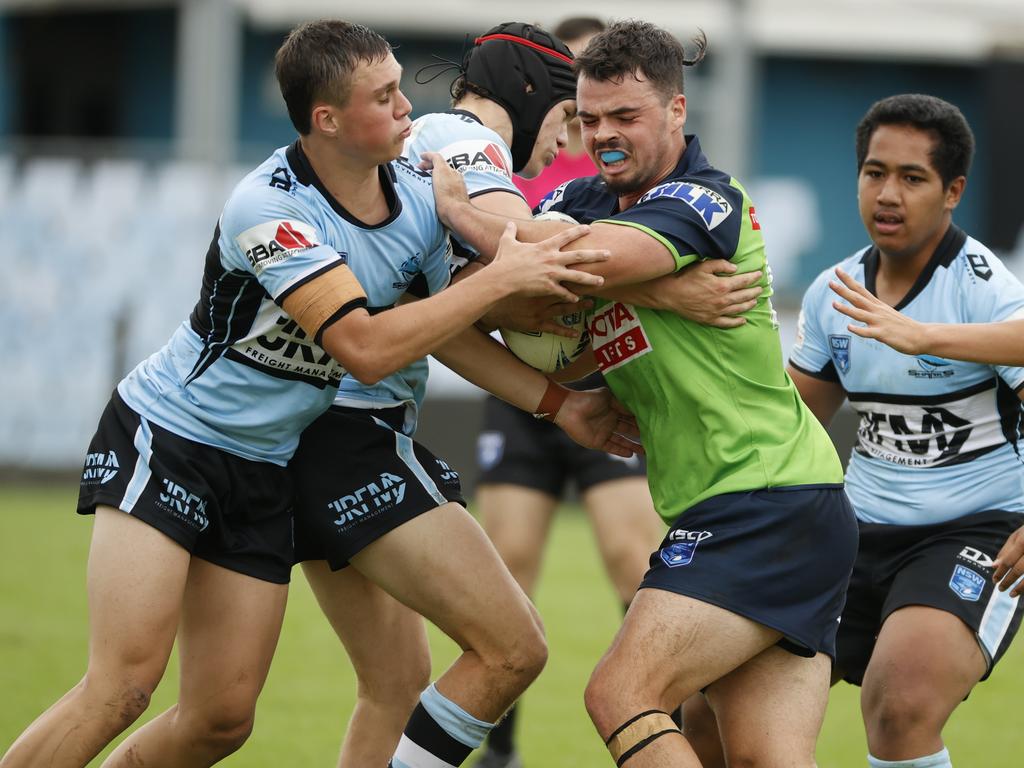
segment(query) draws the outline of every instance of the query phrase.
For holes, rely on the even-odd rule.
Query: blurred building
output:
[[[448,76],[418,86],[413,75],[437,56],[458,61],[469,38],[510,17],[551,25],[573,12],[621,19],[623,5],[604,0],[574,6],[523,0],[505,13],[468,0],[395,0],[379,4],[304,0],[0,0],[0,221],[8,234],[1,265],[8,289],[0,312],[13,340],[0,384],[0,466],[70,466],[77,463],[111,386],[126,369],[161,345],[195,300],[203,257],[223,198],[248,167],[294,137],[273,78],[272,56],[289,27],[300,20],[335,15],[369,24],[393,41],[406,73],[403,87],[418,113],[446,108]],[[703,28],[711,49],[703,65],[687,72],[688,131],[698,133],[712,160],[745,181],[758,207],[783,309],[793,307],[814,275],[865,242],[856,209],[853,128],[876,99],[905,90],[933,93],[959,105],[977,132],[978,152],[965,200],[956,213],[959,224],[1010,258],[1024,249],[1017,179],[1024,176],[1024,154],[1017,150],[1019,127],[1024,122],[1024,4],[1017,0],[817,0],[636,0],[627,15],[664,25],[685,41]],[[472,389],[441,376],[434,391],[455,398],[472,397]]]

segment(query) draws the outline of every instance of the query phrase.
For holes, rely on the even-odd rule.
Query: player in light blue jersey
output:
[[[96,515],[89,561],[90,635],[88,668],[84,679],[30,726],[0,760],[2,766],[84,766],[146,709],[177,637],[182,662],[179,703],[125,740],[104,765],[210,765],[239,748],[251,731],[255,706],[279,635],[292,559],[291,483],[285,468],[304,426],[330,405],[344,372],[370,385],[461,333],[495,304],[513,293],[574,298],[560,283],[588,277],[566,265],[581,260],[558,250],[572,238],[553,239],[541,248],[518,244],[510,228],[500,257],[466,281],[414,305],[373,313],[420,275],[432,291],[448,283],[447,239],[432,213],[432,203],[423,180],[391,165],[408,134],[410,105],[399,88],[400,69],[384,39],[364,27],[335,21],[301,26],[278,53],[278,80],[301,137],[292,147],[278,151],[240,184],[227,201],[206,259],[201,295],[193,314],[164,348],[138,366],[117,388],[89,448],[81,482],[79,513]],[[612,434],[621,421],[606,393],[563,393],[475,331],[466,346],[487,377],[501,379],[496,390],[521,406],[546,413],[580,439],[630,454],[630,443]],[[478,531],[438,525],[435,532],[480,567],[475,577],[509,609],[506,629],[523,644],[531,663],[544,655],[530,608]],[[593,250],[583,261],[605,258]]]
[[[952,215],[963,194],[975,141],[958,108],[929,95],[896,95],[874,104],[857,127],[858,194],[861,217],[873,243],[820,275],[805,294],[789,371],[806,403],[823,423],[829,423],[844,399],[859,413],[860,427],[847,472],[847,490],[860,523],[860,547],[837,639],[837,658],[833,677],[862,686],[861,703],[870,754],[867,761],[875,768],[949,768],[952,764],[941,731],[957,705],[989,674],[1017,632],[1023,608],[1016,591],[1006,591],[1016,579],[1024,519],[1024,467],[1021,460],[1021,400],[1024,396],[1024,368],[1006,364],[987,364],[892,348],[876,341],[875,327],[851,326],[849,321],[875,318],[895,325],[999,323],[1024,313],[1024,288],[986,247],[953,224]],[[708,714],[689,704],[686,713],[693,727]],[[836,312],[836,288],[856,305]],[[724,765],[721,755],[701,754],[704,766]]]

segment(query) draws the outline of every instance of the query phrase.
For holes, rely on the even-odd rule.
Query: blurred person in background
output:
[[[957,107],[933,96],[906,93],[875,102],[856,128],[859,212],[872,244],[820,275],[805,294],[789,371],[805,402],[824,425],[829,423],[845,398],[861,414],[861,425],[846,475],[847,489],[860,523],[860,546],[839,630],[833,679],[859,685],[871,768],[950,768],[953,762],[941,736],[948,719],[977,683],[988,677],[1018,631],[1022,614],[1019,579],[1024,572],[1024,478],[1019,451],[1024,372],[1010,342],[1024,308],[1024,288],[989,249],[953,224],[953,213],[963,196],[974,148],[974,135]],[[704,747],[704,766],[724,766],[726,761],[717,749],[713,717],[697,697],[686,703],[684,721]],[[950,340],[929,341],[931,330],[949,334]],[[985,342],[973,351],[964,341],[972,337]],[[868,323],[867,327],[849,325],[848,317]],[[839,304],[833,292],[849,300],[852,306]],[[892,350],[873,339],[894,343]]]
[[[856,551],[856,521],[842,488],[842,469],[831,442],[785,374],[765,260],[764,242],[752,203],[738,181],[710,165],[696,136],[683,134],[687,103],[682,91],[683,69],[702,60],[707,41],[700,35],[694,58],[667,31],[640,21],[616,23],[594,38],[575,63],[583,140],[601,175],[565,183],[539,205],[593,225],[580,243],[601,243],[612,255],[606,263],[584,267],[606,277],[590,327],[594,354],[570,374],[597,363],[622,402],[634,409],[645,443],[652,496],[659,513],[670,525],[612,646],[595,669],[585,694],[587,709],[616,764],[635,766],[698,766],[697,757],[668,714],[690,695],[706,689],[724,714],[723,729],[732,762],[745,765],[813,765],[816,740],[824,715],[837,623]],[[731,258],[741,271],[759,271],[764,291],[744,325],[734,329],[711,328],[672,314],[605,298],[620,285],[658,277],[711,258]],[[434,188],[440,218],[483,253],[493,248],[506,222],[471,205],[460,178],[441,161],[434,162]],[[558,220],[517,221],[519,235],[530,241],[569,225]]]

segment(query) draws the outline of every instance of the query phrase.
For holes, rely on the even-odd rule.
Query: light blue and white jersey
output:
[[[301,431],[333,402],[345,370],[280,307],[298,287],[348,263],[356,274],[368,298],[354,297],[340,306],[322,328],[358,307],[389,307],[433,261],[447,259],[447,236],[434,215],[432,192],[421,179],[393,165],[380,167],[379,173],[391,213],[385,221],[372,227],[359,222],[325,190],[297,143],[279,150],[238,184],[225,205],[206,259],[200,298],[193,312],[164,348],[139,365],[117,387],[125,403],[142,415],[176,434],[251,459],[284,465],[295,451]],[[447,263],[427,278],[434,288],[448,280]]]
[[[360,258],[351,253],[348,264],[367,293],[368,308],[371,313],[392,308],[405,291],[421,299],[435,294],[449,284],[452,267],[452,252],[448,234],[437,217],[430,175],[399,159],[391,164],[400,191],[407,211],[393,222],[401,231],[400,242],[388,234],[389,222],[364,229],[377,244],[376,250],[367,250]],[[408,435],[414,432],[425,391],[428,369],[426,360],[422,359],[388,376],[376,384],[366,386],[350,375],[342,377],[335,403],[344,406],[368,409],[406,406],[405,430]]]
[[[880,342],[849,333],[850,320],[831,306],[836,297],[827,284],[835,272],[829,268],[818,277],[804,296],[797,336],[790,362],[798,370],[813,377],[840,383],[861,419],[857,439],[847,471],[846,489],[859,518],[865,522],[915,525],[939,523],[984,510],[1024,511],[1024,465],[1021,458],[1021,402],[1018,395],[1024,386],[1024,369],[901,354]],[[1024,317],[1024,287],[984,245],[952,225],[914,286],[895,309],[920,322],[981,323]],[[879,261],[879,251],[871,246],[837,265],[874,292]]]
[[[525,199],[512,180],[512,160],[509,148],[499,134],[482,124],[476,116],[463,110],[453,110],[425,115],[413,122],[410,135],[403,148],[403,156],[411,166],[416,166],[424,152],[436,152],[442,155],[451,167],[462,174],[470,198],[491,192],[504,191]],[[476,256],[472,251],[454,232],[452,237],[456,245],[456,269]]]
[[[509,148],[497,133],[485,126],[470,112],[454,110],[449,112],[428,114],[414,121],[410,136],[405,143],[402,157],[395,162],[401,170],[419,177],[430,184],[430,173],[417,168],[424,152],[439,152],[452,167],[462,173],[470,197],[496,191],[506,191],[523,197],[512,181],[512,162]],[[410,435],[415,431],[417,416],[425,395],[429,366],[425,358],[411,364],[389,378],[390,382],[401,380],[410,396],[402,400],[380,397],[378,388],[366,388],[349,375],[342,380],[338,403],[352,407],[377,408],[402,404],[406,405],[405,433]],[[453,234],[454,254],[448,263],[452,273],[475,258],[475,254]]]

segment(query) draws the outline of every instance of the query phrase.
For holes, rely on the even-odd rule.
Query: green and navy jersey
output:
[[[771,289],[763,239],[752,202],[738,181],[709,165],[696,137],[688,136],[686,149],[674,171],[627,209],[619,211],[617,196],[597,177],[566,182],[541,202],[540,209],[562,211],[583,223],[603,223],[635,227],[662,243],[674,258],[677,269],[697,260],[728,258],[743,272],[764,270],[763,293],[755,308],[745,314],[748,323],[736,329],[719,329],[692,322],[670,312],[647,309],[613,301],[600,301],[589,324],[597,362],[614,393],[637,417],[648,458],[649,481],[657,510],[669,522],[700,501],[726,493],[768,488],[842,483],[842,468],[828,435],[803,403],[784,369],[777,320],[770,301]]]
[[[1021,404],[1018,394],[1024,387],[1024,368],[990,365],[903,354],[878,341],[862,338],[849,332],[850,319],[835,310],[831,303],[839,298],[827,286],[835,271],[832,267],[821,274],[805,293],[791,365],[809,376],[840,384],[861,420],[847,472],[847,490],[859,518],[867,522],[911,525],[939,523],[984,510],[1024,511],[1024,469],[1020,456]],[[922,323],[984,323],[1024,317],[1024,287],[984,245],[952,225],[916,282],[895,309]],[[869,246],[837,265],[874,292],[880,257],[877,248]]]
[[[293,455],[301,431],[332,403],[345,370],[281,308],[282,303],[300,286],[346,264],[358,278],[368,298],[354,300],[339,309],[332,320],[357,307],[384,308],[393,304],[421,276],[433,292],[448,283],[448,237],[437,219],[430,185],[396,164],[379,167],[379,177],[391,212],[385,221],[369,227],[347,212],[321,184],[297,143],[280,149],[238,184],[226,202],[207,256],[198,304],[165,347],[138,366],[117,386],[121,397],[137,413],[180,436],[250,459],[283,464]]]

